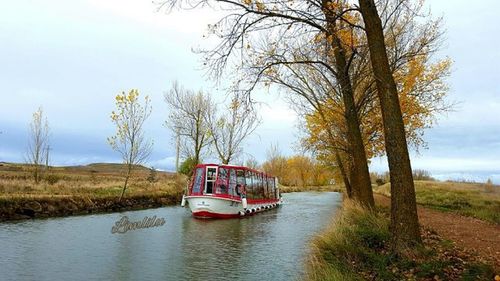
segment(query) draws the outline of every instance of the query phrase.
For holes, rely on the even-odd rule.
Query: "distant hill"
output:
[[[107,174],[116,174],[126,170],[126,165],[121,163],[92,163],[87,165],[67,166],[51,166],[50,168],[54,171],[73,173],[91,173],[91,172]],[[29,164],[19,163],[0,162],[0,171],[20,171],[24,170],[28,168]],[[138,172],[142,173],[149,172],[150,168],[140,165],[136,165],[134,172]],[[159,173],[170,174],[174,174],[170,172],[157,171]]]

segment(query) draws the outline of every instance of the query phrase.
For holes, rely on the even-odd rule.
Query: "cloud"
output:
[[[175,9],[168,14],[166,8],[159,10],[160,6],[151,0],[147,5],[143,2],[135,0],[108,0],[104,1],[96,0],[92,0],[88,2],[91,7],[111,15],[115,18],[123,19],[124,21],[142,25],[152,28],[159,29],[168,29],[180,33],[190,33],[199,35],[206,30],[208,24],[214,24],[224,13],[215,10],[208,7],[195,9],[185,10],[180,11]]]
[[[213,23],[224,13],[206,9],[175,11],[171,13],[155,12],[155,5],[148,1],[124,0],[109,0],[73,1],[49,0],[45,1],[11,1],[2,6],[0,12],[2,67],[0,74],[1,93],[0,121],[0,161],[23,161],[23,154],[26,148],[27,128],[32,112],[42,105],[52,128],[53,163],[69,165],[97,162],[120,162],[119,158],[106,143],[106,138],[115,132],[108,115],[114,107],[113,98],[118,92],[138,88],[141,93],[151,95],[153,102],[153,113],[146,125],[147,135],[156,142],[149,165],[173,171],[175,163],[171,133],[162,126],[168,112],[161,98],[174,79],[193,89],[212,88],[212,82],[203,79],[198,56],[191,52],[192,46],[209,44],[213,41],[201,39],[208,23]],[[448,33],[447,43],[440,54],[450,56],[455,62],[449,82],[451,86],[450,99],[461,103],[455,111],[441,117],[436,127],[426,132],[429,149],[421,151],[421,156],[412,155],[413,167],[430,170],[433,174],[453,176],[464,174],[480,175],[484,172],[496,179],[500,165],[500,129],[498,114],[500,110],[500,89],[497,84],[500,53],[495,49],[481,46],[499,46],[500,40],[496,35],[495,14],[500,1],[488,0],[488,4],[471,6],[466,0],[450,6],[446,1],[431,0],[430,4],[437,15],[444,14]],[[244,150],[262,162],[269,146],[278,142],[285,156],[297,153],[293,146],[297,138],[295,124],[297,116],[281,98],[275,92],[267,93],[255,93],[256,99],[265,103],[260,110],[264,122],[244,144]],[[388,168],[385,160],[373,159],[371,170],[384,171]],[[469,40],[463,40],[463,34],[467,34]]]
[[[150,161],[148,161],[148,165],[152,167],[154,167],[161,170],[170,171],[175,171],[175,165],[176,157],[174,156],[169,156],[171,157],[167,157]]]

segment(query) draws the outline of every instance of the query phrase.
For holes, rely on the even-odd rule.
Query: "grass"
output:
[[[307,271],[305,279],[310,281],[337,280],[457,280],[490,280],[494,273],[490,266],[474,260],[469,260],[456,249],[447,241],[441,241],[432,231],[426,231],[424,235],[424,245],[415,249],[408,250],[405,254],[396,254],[390,251],[389,243],[390,239],[388,214],[381,211],[368,212],[349,200],[345,200],[340,212],[330,226],[322,233],[315,237],[312,243],[313,250],[307,264]]]
[[[288,186],[280,185],[280,193],[301,192],[315,191],[320,192],[341,192],[345,189],[341,186],[337,185],[316,186]]]
[[[108,198],[120,196],[124,180],[123,173],[123,165],[119,164],[93,164],[86,166],[62,167],[52,167],[44,174],[43,179],[39,184],[35,184],[28,165],[1,163],[0,168],[0,200],[31,199],[43,198],[74,197],[101,198]],[[177,194],[181,194],[186,183],[186,177],[175,174],[157,171],[154,180],[148,180],[150,173],[149,169],[138,166],[131,179],[128,187],[125,196],[152,196],[150,197]]]
[[[472,217],[498,224],[500,224],[500,187],[496,186],[491,187],[485,184],[474,183],[439,182],[435,181],[415,181],[417,203],[427,207],[443,211],[449,211]],[[390,184],[385,184],[374,188],[374,192],[390,196]]]

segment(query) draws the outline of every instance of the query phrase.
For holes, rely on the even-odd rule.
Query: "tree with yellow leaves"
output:
[[[314,165],[312,161],[309,157],[302,155],[296,155],[288,158],[286,163],[288,171],[287,172],[288,177],[287,181],[294,186],[300,186],[304,187],[312,184],[312,177],[314,169]]]
[[[337,36],[340,43],[350,55],[348,72],[349,76],[343,79],[327,68],[317,64],[304,64],[285,62],[284,50],[274,43],[271,47],[275,55],[267,58],[267,66],[271,66],[272,71],[263,71],[261,77],[268,83],[278,84],[286,88],[288,96],[299,96],[291,101],[309,125],[304,127],[310,131],[309,144],[316,142],[315,152],[327,148],[334,157],[322,157],[337,163],[349,193],[349,182],[360,166],[352,163],[352,141],[348,141],[349,131],[348,124],[355,124],[347,118],[353,106],[358,115],[367,159],[385,153],[382,118],[376,92],[374,77],[371,73],[368,52],[363,34],[355,30],[348,32],[344,31],[327,39],[321,36],[315,36],[312,42],[322,45],[322,41],[331,41]],[[386,28],[391,35],[388,39],[391,43],[390,61],[399,86],[405,90],[401,91],[400,98],[402,103],[408,140],[417,149],[423,144],[422,135],[424,129],[432,125],[436,114],[448,110],[450,106],[443,101],[448,88],[443,80],[449,72],[450,61],[447,59],[431,64],[430,59],[439,42],[439,20],[426,22],[421,25],[416,24],[414,9],[401,14],[401,19],[390,21]],[[328,56],[333,55],[317,47],[304,44],[293,58],[308,61],[319,60],[313,56],[319,53],[328,63]],[[336,80],[343,80],[347,89],[354,91],[354,105],[350,102],[346,104],[346,98],[351,94],[345,92]],[[357,185],[355,183],[353,194],[356,198]],[[271,52],[261,51],[258,57]],[[278,60],[283,64],[277,65]],[[344,81],[351,81],[350,85]],[[335,63],[334,57],[331,62]]]
[[[401,99],[402,103],[407,102],[407,116],[401,113],[397,89],[406,83],[409,88],[415,89],[411,82],[412,73],[418,73],[418,63],[412,66],[411,60],[417,62],[420,55],[428,56],[434,52],[433,45],[440,32],[434,32],[439,22],[418,20],[423,1],[401,0],[387,0],[383,1],[359,0],[360,6],[346,0],[288,1],[264,0],[260,1],[222,0],[169,0],[163,5],[173,7],[186,4],[191,7],[218,4],[231,12],[211,28],[211,32],[220,39],[214,49],[206,51],[204,64],[215,77],[235,80],[234,90],[250,93],[259,85],[271,85],[275,76],[288,83],[286,91],[300,93],[305,87],[306,93],[317,92],[328,99],[310,99],[311,95],[303,96],[315,111],[321,108],[320,117],[328,126],[323,127],[342,129],[326,130],[327,145],[336,146],[337,137],[346,142],[346,154],[354,196],[365,206],[373,206],[367,163],[368,154],[377,152],[381,146],[376,144],[373,151],[368,152],[364,144],[367,136],[376,135],[383,143],[391,164],[400,161],[396,165],[390,164],[391,180],[395,181],[397,202],[408,202],[408,209],[391,208],[397,219],[391,221],[394,229],[400,229],[399,224],[405,224],[404,216],[408,218],[408,225],[418,226],[415,214],[416,206],[410,168],[405,132],[405,117],[409,128],[426,128],[433,117],[417,106],[427,99],[415,96],[426,91],[417,91]],[[322,107],[314,106],[324,104],[325,100],[338,101],[343,115],[340,123],[331,123]],[[315,73],[306,77],[320,77],[324,82],[319,84],[314,80],[302,79],[303,75],[295,75],[296,69],[303,66],[316,68]],[[402,69],[404,79],[397,83],[392,76]],[[399,236],[393,231],[394,236],[419,237],[403,231]],[[283,69],[292,80],[283,80]],[[390,66],[382,68],[375,62],[381,62]],[[366,11],[371,12],[371,21],[367,21]],[[361,115],[373,117],[361,121]],[[374,28],[377,34],[377,40],[373,41]],[[380,6],[380,17],[377,13],[376,5]],[[379,70],[384,75],[383,80],[379,78]],[[382,98],[389,93],[392,99]],[[304,86],[297,91],[296,84]],[[338,130],[343,134],[332,134]],[[398,166],[405,172],[398,172]],[[403,182],[408,183],[406,187],[402,187]]]
[[[266,161],[261,165],[263,170],[267,173],[277,177],[281,179],[286,177],[287,169],[286,165],[287,160],[285,156],[283,156],[278,144],[271,144],[271,145],[266,152]]]
[[[138,90],[134,89],[127,93],[123,92],[115,97],[116,110],[111,112],[111,119],[116,127],[116,134],[108,138],[109,145],[117,152],[121,155],[123,162],[126,166],[125,179],[121,195],[119,200],[121,201],[125,193],[131,175],[134,168],[138,165],[143,164],[150,154],[153,146],[153,142],[147,139],[144,134],[144,123],[150,115],[152,110],[149,97],[145,95],[144,104],[140,103]]]

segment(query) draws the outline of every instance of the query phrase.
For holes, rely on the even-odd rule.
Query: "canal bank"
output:
[[[326,229],[315,236],[311,243],[312,252],[307,261],[307,271],[305,280],[312,281],[341,280],[345,281],[370,280],[414,280],[418,281],[437,280],[494,280],[495,270],[491,261],[493,257],[480,256],[477,252],[468,250],[458,246],[455,242],[443,237],[428,225],[426,220],[421,220],[421,225],[422,244],[405,250],[401,252],[395,252],[391,246],[392,239],[389,229],[390,216],[389,211],[386,207],[379,207],[371,211],[362,208],[351,200],[345,200],[342,204]],[[435,211],[434,216],[440,217],[441,213]]]
[[[182,197],[182,193],[156,193],[140,195],[132,195],[124,197],[121,202],[117,196],[109,197],[98,197],[94,198],[86,196],[43,196],[31,197],[29,196],[17,198],[0,198],[0,222],[5,221],[39,218],[58,217],[99,213],[119,212],[123,211],[153,208],[178,204]]]

